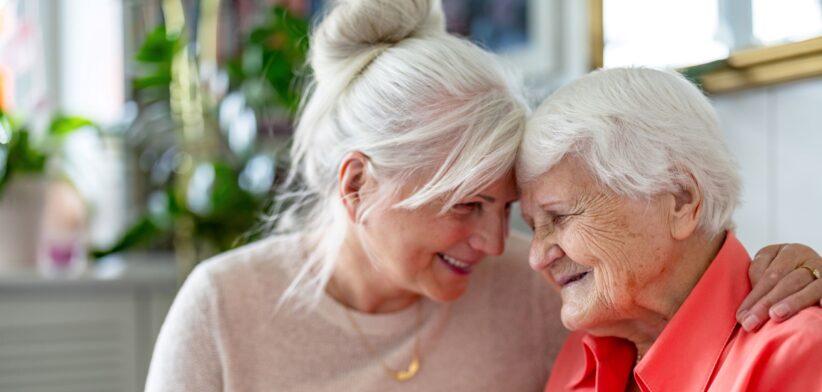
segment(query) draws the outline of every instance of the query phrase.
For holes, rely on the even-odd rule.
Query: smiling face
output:
[[[666,280],[661,278],[680,257],[681,250],[670,234],[670,199],[662,197],[635,200],[616,194],[598,183],[581,160],[575,157],[565,157],[549,171],[522,187],[522,208],[525,219],[534,230],[530,259],[531,267],[541,273],[560,292],[563,301],[562,320],[566,327],[572,330],[586,330],[595,334],[623,321],[638,318],[646,311],[642,304],[650,302],[645,296],[659,291],[657,285]]]
[[[440,214],[441,205],[433,203],[414,210],[395,208],[375,208],[362,223],[360,239],[372,265],[385,285],[404,291],[422,295],[437,301],[448,301],[456,299],[465,291],[474,266],[486,256],[502,254],[508,231],[511,204],[518,198],[514,176],[509,174],[451,208],[445,215]],[[388,205],[395,203],[401,198],[388,201]]]

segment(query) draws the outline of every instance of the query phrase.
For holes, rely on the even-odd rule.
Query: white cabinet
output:
[[[128,261],[117,275],[106,279],[90,274],[74,281],[48,281],[33,275],[0,276],[0,391],[41,392],[142,391],[155,338],[175,294],[177,286],[173,265],[169,261],[143,260]]]

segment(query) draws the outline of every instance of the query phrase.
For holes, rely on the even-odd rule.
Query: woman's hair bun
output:
[[[344,68],[347,61],[398,43],[403,40],[412,36],[445,31],[443,14],[440,0],[336,0],[314,32],[311,41],[312,54],[311,62],[318,80],[325,74],[339,77],[338,71]]]

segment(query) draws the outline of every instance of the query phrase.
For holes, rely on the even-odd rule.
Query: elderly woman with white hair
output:
[[[749,256],[733,233],[732,215],[739,199],[740,181],[710,103],[695,86],[677,74],[649,69],[631,68],[597,71],[561,89],[546,100],[529,120],[518,165],[524,215],[535,231],[529,261],[562,295],[562,323],[576,332],[570,336],[555,363],[546,391],[822,391],[822,308],[806,308],[787,321],[770,320],[755,333],[746,332],[737,321],[736,311],[751,288],[748,278]],[[790,274],[791,278],[819,285],[819,270],[804,264]]]

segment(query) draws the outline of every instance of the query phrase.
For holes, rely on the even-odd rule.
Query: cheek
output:
[[[471,232],[470,226],[444,217],[439,217],[428,219],[422,219],[405,223],[399,230],[398,235],[385,242],[391,244],[394,258],[404,260],[403,269],[407,272],[411,272],[428,267],[435,259],[435,254],[448,251],[455,246],[466,241]]]
[[[598,228],[589,223],[580,221],[575,223],[557,237],[568,257],[578,263],[592,268],[593,272],[591,279],[587,284],[578,286],[577,290],[563,295],[564,302],[569,306],[563,306],[563,320],[592,320],[606,317],[616,309],[629,306],[633,294],[638,288],[639,277],[635,273],[636,269],[631,264],[634,260],[630,250],[632,246],[630,239],[623,236],[616,230]]]
[[[435,222],[427,225],[419,231],[418,235],[431,247],[437,252],[444,251],[453,246],[468,240],[473,230],[473,222],[471,218],[448,217],[444,217]]]
[[[613,284],[611,279],[600,274],[595,276],[586,284],[562,290],[563,305],[561,311],[561,317],[564,325],[571,330],[581,330],[592,329],[607,324],[611,321],[621,318],[621,309],[629,309],[632,302],[630,295],[620,287]]]
[[[631,298],[636,289],[636,277],[631,271],[620,266],[607,265],[607,263],[603,263],[603,266],[595,270],[595,283],[592,293],[596,303],[599,304],[601,312],[611,311],[628,306],[632,302]]]
[[[378,265],[382,271],[392,270],[403,270],[409,267],[416,254],[420,253],[421,243],[419,232],[419,223],[409,214],[393,212],[380,215],[374,215],[369,221],[366,228],[367,234],[367,245],[370,249],[369,256],[374,264]]]
[[[614,214],[598,217],[581,217],[570,225],[560,238],[566,247],[565,251],[574,261],[591,267],[601,273],[603,281],[613,284],[623,279],[626,272],[634,269],[637,252],[642,250],[645,246],[642,235],[633,230],[624,216]]]

